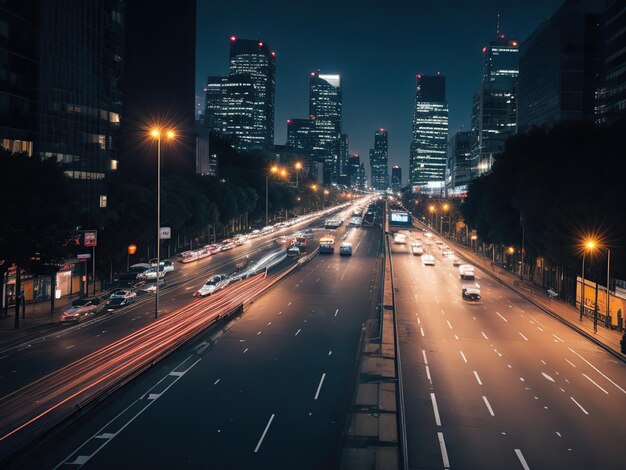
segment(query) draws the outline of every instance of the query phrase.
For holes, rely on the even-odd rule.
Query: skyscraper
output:
[[[471,179],[471,160],[472,132],[466,131],[459,131],[450,138],[448,149],[448,161],[447,168],[448,172],[446,182],[446,189],[448,193],[453,192],[459,188],[467,185]]]
[[[309,119],[289,119],[287,122],[287,143],[286,145],[289,150],[296,152],[301,152],[306,154],[310,154],[312,145],[311,142],[311,133],[312,121]]]
[[[376,190],[387,190],[389,186],[388,163],[388,132],[382,128],[375,132],[374,148],[370,150],[371,182],[372,188]]]
[[[602,17],[605,2],[596,1],[566,0],[553,16],[533,32],[529,38],[522,43],[520,50],[518,96],[518,129],[523,131],[535,126],[551,126],[561,121],[578,121],[593,122],[595,118],[594,109],[596,92],[599,88],[603,62],[602,39]],[[624,48],[620,43],[616,49]]]
[[[268,45],[261,40],[241,39],[231,36],[230,41],[230,75],[245,74],[249,76],[255,90],[254,109],[254,126],[246,141],[250,142],[250,148],[269,150],[273,149],[274,133],[275,73],[275,53],[271,51]]]
[[[356,153],[348,157],[346,167],[347,177],[347,181],[346,186],[353,188],[359,188],[359,171],[361,166],[360,157],[359,153]]]
[[[311,72],[310,79],[309,113],[312,121],[311,134],[312,150],[318,160],[324,162],[323,177],[324,184],[330,184],[338,181],[340,171],[339,162],[340,143],[342,123],[342,92],[340,75],[319,74],[319,72]]]
[[[516,102],[516,91],[518,72],[518,44],[517,40],[505,38],[498,30],[496,39],[491,41],[483,50],[484,59],[481,86],[474,96],[472,122],[472,153],[471,160],[472,174],[477,177],[490,170],[493,163],[494,155],[503,151],[507,138],[516,132],[517,115]]]
[[[391,176],[391,186],[393,191],[398,192],[401,190],[402,186],[402,172],[401,168],[397,165],[396,165],[392,167]]]
[[[409,184],[414,185],[425,185],[431,182],[443,182],[446,164],[448,129],[448,106],[445,95],[445,77],[440,75],[430,76],[420,74],[416,75],[416,93],[409,167]]]
[[[338,178],[338,182],[347,186],[350,186],[350,183],[348,175],[349,145],[349,141],[348,134],[342,133],[340,136],[339,147]]]

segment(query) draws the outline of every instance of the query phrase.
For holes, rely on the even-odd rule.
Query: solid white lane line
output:
[[[452,326],[450,322],[448,320],[447,323],[450,329],[452,329]]]
[[[473,371],[474,374],[477,381],[479,385],[482,385],[481,379],[480,378],[477,372],[478,371]]]
[[[625,394],[626,394],[626,390],[625,390],[609,378],[592,364],[575,351],[572,349],[568,347],[569,350],[575,354],[584,361],[601,375],[607,380],[610,382],[617,388]]]
[[[444,469],[449,469],[450,467],[449,460],[445,444],[444,437],[442,432],[437,433],[441,451]]]
[[[570,361],[566,358],[565,357],[565,361],[569,363],[572,367],[576,368],[576,365]]]
[[[553,332],[552,336],[556,338],[558,341],[563,342],[565,342],[562,339],[555,334]]]
[[[495,416],[495,415],[491,406],[486,396],[482,396],[483,400],[485,404],[488,409],[488,410],[491,415],[491,416]]]
[[[320,380],[314,399],[317,400],[323,383],[325,378],[326,373],[323,373]]]
[[[496,311],[496,313],[500,318],[506,322],[508,322],[508,321],[503,315]]]
[[[276,414],[272,414],[259,440],[255,449],[254,448],[254,453],[257,453],[262,443],[271,424]]]
[[[520,449],[515,449],[515,452],[524,470],[530,470],[530,469]]]
[[[423,328],[420,327],[421,335],[422,336],[424,337],[425,336]]]
[[[463,351],[460,351],[460,354],[466,364],[468,362],[465,355],[464,355]]]
[[[427,377],[430,383],[432,384],[432,381],[429,369],[429,367],[427,364],[425,367],[426,369]]]
[[[301,329],[298,329],[295,334],[294,336],[297,336],[301,331]]]
[[[488,338],[486,334],[485,333],[481,331],[482,336],[486,339],[488,340]]]
[[[590,414],[574,399],[574,398],[570,396],[570,399],[583,411],[586,415]]]
[[[608,394],[608,392],[594,381],[588,376],[585,373],[581,374],[597,387],[606,394]]]
[[[336,317],[338,313],[339,309],[336,309],[336,311],[334,315]]]
[[[434,393],[430,393],[432,405],[436,423],[437,426],[441,426],[441,421],[438,409],[436,398]]]
[[[518,332],[521,337],[526,341],[528,341],[528,338],[525,336],[520,332]]]
[[[428,365],[428,361],[426,355],[426,351],[424,350],[422,350],[424,361],[425,364]]]

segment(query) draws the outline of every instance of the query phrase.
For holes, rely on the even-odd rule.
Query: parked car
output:
[[[61,316],[61,322],[77,322],[87,316],[89,316],[99,312],[104,308],[105,303],[100,297],[93,297],[91,298],[86,298],[74,300],[69,308],[64,311]]]
[[[230,280],[226,274],[216,274],[207,280],[203,286],[199,290],[194,293],[194,296],[199,297],[204,297],[212,294],[219,290],[223,289],[229,284]]]

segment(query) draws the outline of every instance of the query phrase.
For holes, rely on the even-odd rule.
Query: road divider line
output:
[[[450,329],[453,329],[451,324],[447,319],[447,323]]]
[[[425,335],[423,328],[420,327],[421,335],[423,338]]]
[[[477,372],[478,371],[473,371],[473,373],[479,385],[482,385],[482,382]]]
[[[430,393],[432,405],[436,423],[437,426],[441,426],[441,421],[440,417],[437,403],[436,398],[434,393]]]
[[[428,365],[428,359],[427,361],[426,351],[424,350],[422,350],[424,361],[425,364]]]
[[[264,439],[275,416],[275,414],[272,414],[257,444],[257,445],[254,450],[254,453],[257,453]]]
[[[491,406],[486,396],[482,396],[484,402],[488,410],[491,415],[491,416],[495,416],[495,415]]]
[[[295,336],[297,336],[301,331],[301,329],[298,329],[294,335]]]
[[[245,354],[248,350],[250,348],[245,348],[243,352]]]
[[[570,396],[570,398],[586,415],[590,415],[589,414],[574,398]]]
[[[332,354],[332,350],[331,350],[328,352],[328,356],[330,356]]]
[[[569,363],[572,367],[576,368],[576,365],[570,361],[566,358],[565,357],[565,361]]]
[[[219,378],[214,382],[214,386],[215,385],[220,382],[221,379]]]
[[[527,463],[520,449],[515,449],[515,452],[524,470],[530,470],[530,468]]]
[[[443,465],[444,469],[449,469],[450,467],[449,460],[445,444],[444,437],[442,432],[437,433],[440,446],[440,450],[442,455]]]
[[[317,400],[319,396],[321,388],[323,384],[325,377],[326,374],[324,372],[322,375],[319,383],[317,389],[314,399],[315,400]]]
[[[460,354],[463,359],[465,363],[468,363],[468,361],[466,357],[463,352],[464,351],[460,351]]]
[[[595,370],[607,380],[611,383],[617,388],[625,394],[626,394],[626,390],[625,390],[613,381],[598,369],[592,364],[579,354],[571,348],[568,347],[569,350],[580,358]]]
[[[432,384],[432,381],[429,369],[429,366],[427,365],[426,364],[425,369],[426,369],[427,377],[430,383]]]
[[[608,391],[607,391],[599,385],[588,376],[584,373],[582,375],[586,378],[603,392],[606,394],[608,394]]]
[[[526,341],[528,341],[528,338],[525,336],[520,332],[518,332],[521,337]]]
[[[556,338],[558,341],[563,342],[565,342],[562,339],[555,334],[553,332],[552,336]]]
[[[488,338],[486,334],[485,333],[481,331],[482,336],[486,339],[488,340]]]
[[[501,314],[497,311],[496,312],[496,313],[503,321],[508,322],[508,320]]]
[[[336,311],[334,315],[336,317],[338,313],[339,309],[336,309]]]

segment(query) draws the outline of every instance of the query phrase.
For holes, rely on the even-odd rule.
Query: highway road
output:
[[[419,256],[411,255],[410,240],[418,238],[424,241],[421,231],[413,230],[406,245],[392,245],[397,311],[406,413],[409,468],[519,469],[616,469],[625,467],[624,441],[626,437],[626,366],[608,353],[530,303],[480,270],[476,270],[476,281],[481,287],[482,300],[477,302],[462,301],[460,273],[434,244],[425,246],[436,258],[436,266],[423,266]]]
[[[318,255],[260,298],[222,332],[211,331],[198,337],[195,343],[178,351],[124,387],[100,406],[65,429],[42,447],[27,465],[31,467],[86,468],[250,468],[333,468],[337,463],[352,397],[362,325],[374,314],[377,299],[382,234],[380,228],[357,228],[343,227],[336,231],[337,237],[353,242],[353,256]]]

